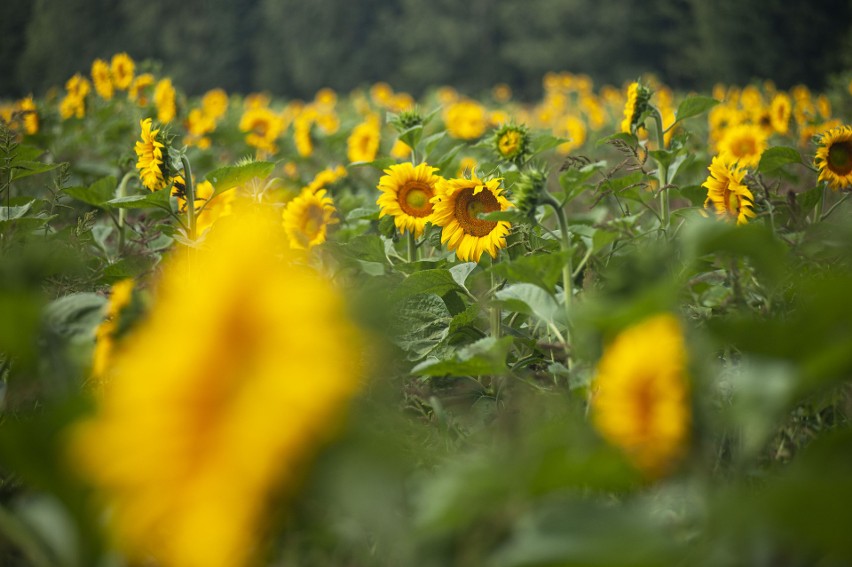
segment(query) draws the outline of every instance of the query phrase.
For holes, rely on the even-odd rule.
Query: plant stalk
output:
[[[185,189],[186,194],[188,230],[188,235],[190,240],[195,240],[196,236],[196,219],[194,206],[195,196],[190,163],[186,156],[182,154],[181,159],[184,171]]]
[[[660,205],[663,230],[668,230],[670,223],[670,197],[668,187],[668,168],[665,164],[658,162],[658,166],[657,173],[660,186]],[[660,150],[667,150],[665,139],[665,135],[662,123],[662,118],[660,112],[655,108],[652,113],[655,124],[657,136],[657,142]]]

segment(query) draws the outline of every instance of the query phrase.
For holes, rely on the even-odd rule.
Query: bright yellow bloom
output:
[[[110,100],[113,96],[113,84],[109,65],[105,60],[97,59],[92,63],[91,74],[95,89],[99,96],[105,100]]]
[[[436,193],[436,184],[443,179],[435,173],[438,169],[423,163],[415,166],[408,162],[390,166],[384,170],[385,175],[380,178],[377,188],[382,192],[376,203],[380,206],[380,218],[387,215],[393,216],[395,225],[400,232],[408,231],[418,237],[422,235],[426,222],[430,220],[433,209],[432,199]]]
[[[85,98],[90,91],[91,86],[88,80],[78,73],[69,79],[66,83],[66,89],[67,93],[60,103],[60,114],[64,120],[74,116],[82,119],[85,115]]]
[[[20,100],[17,105],[18,111],[23,116],[23,126],[24,132],[28,135],[32,135],[37,133],[39,129],[39,119],[34,101],[31,95]]]
[[[113,56],[111,63],[111,73],[115,89],[124,90],[129,88],[134,78],[135,65],[133,61],[127,53],[120,53]]]
[[[341,166],[326,168],[317,173],[309,184],[305,188],[312,192],[316,192],[321,189],[326,188],[337,181],[347,176],[347,171],[345,167]]]
[[[752,209],[754,200],[753,195],[743,181],[746,172],[736,160],[729,154],[714,157],[709,167],[710,175],[702,186],[707,189],[708,195],[705,201],[705,207],[712,205],[718,217],[728,219],[736,220],[738,225],[746,224],[749,218],[754,218],[755,214]]]
[[[467,178],[473,176],[478,163],[476,159],[472,157],[463,157],[460,161],[459,167],[455,177],[462,178],[462,177]]]
[[[821,135],[814,162],[819,171],[819,180],[827,183],[832,190],[852,188],[852,125],[843,125],[829,130]]]
[[[529,134],[527,130],[524,126],[520,126],[509,124],[497,130],[494,136],[494,147],[498,155],[505,160],[514,161],[522,161],[526,155],[529,143]]]
[[[823,120],[830,120],[832,113],[832,108],[831,103],[827,96],[822,94],[817,97],[816,106],[818,111],[820,115]]]
[[[149,73],[144,73],[134,78],[128,91],[128,98],[132,101],[136,102],[139,106],[143,107],[148,106],[149,102],[150,90],[155,82],[154,76]]]
[[[215,121],[221,118],[227,110],[229,102],[227,93],[221,87],[207,91],[203,96],[201,102],[204,113]]]
[[[488,125],[488,118],[484,107],[475,101],[469,100],[462,100],[452,104],[444,111],[443,117],[447,130],[450,136],[457,139],[468,140],[476,139],[482,136]]]
[[[336,104],[337,100],[337,95],[333,89],[325,87],[317,91],[315,95],[314,100],[317,104],[321,106],[332,107]]]
[[[786,135],[789,130],[789,124],[791,113],[791,103],[790,98],[786,93],[779,92],[773,97],[770,107],[770,118],[772,127],[775,132],[782,135]]]
[[[339,222],[334,216],[336,212],[333,201],[324,188],[315,192],[306,187],[299,195],[288,203],[283,212],[284,227],[291,249],[307,250],[326,241],[328,226]]]
[[[390,102],[393,96],[393,89],[386,82],[376,82],[370,89],[370,95],[374,103],[380,106],[387,106]]]
[[[258,153],[262,155],[274,154],[279,150],[276,142],[282,131],[283,125],[279,116],[268,107],[252,107],[246,109],[241,118],[239,126],[240,130],[247,133],[245,140],[249,145],[258,149]]]
[[[401,160],[406,160],[410,158],[412,154],[412,150],[406,143],[399,139],[397,139],[394,144],[390,152],[390,156],[396,159]]]
[[[68,452],[75,467],[93,483],[106,509],[102,517],[133,564],[154,564],[164,567],[246,567],[264,545],[262,539],[272,497],[293,492],[308,460],[340,424],[346,405],[360,387],[360,336],[346,315],[341,294],[317,274],[282,257],[280,224],[258,213],[244,213],[221,222],[209,234],[203,249],[174,254],[164,267],[152,310],[117,352],[94,415],[70,430]],[[162,344],[178,330],[187,331],[179,346]]]
[[[196,146],[202,149],[209,148],[211,142],[207,135],[216,129],[216,123],[214,118],[206,113],[203,109],[196,108],[190,111],[185,122],[185,127],[187,131],[187,135],[184,139],[184,144],[191,146]]]
[[[557,135],[567,138],[568,141],[557,146],[557,151],[561,154],[568,154],[572,151],[581,147],[585,143],[587,135],[587,131],[585,123],[578,117],[571,115],[566,115],[559,122],[555,131]]]
[[[682,329],[677,319],[668,313],[648,318],[624,330],[606,347],[598,365],[592,384],[591,412],[594,425],[606,440],[624,450],[630,461],[648,476],[655,477],[665,473],[684,454],[689,436],[691,418],[688,381],[686,370],[687,354]]]
[[[627,92],[627,100],[624,109],[624,116],[621,125],[621,132],[626,133],[631,133],[634,124],[638,119],[637,107],[639,91],[639,85],[636,81],[629,85]]]
[[[294,142],[297,152],[302,157],[310,157],[313,153],[314,147],[311,132],[313,122],[310,118],[299,115],[294,123],[294,128],[293,132]]]
[[[163,189],[166,185],[164,170],[163,152],[164,144],[157,139],[158,129],[152,130],[152,118],[147,118],[140,121],[141,131],[141,140],[136,142],[135,149],[138,159],[136,166],[143,184],[147,188],[152,191]]]
[[[157,110],[158,121],[164,124],[170,122],[176,116],[175,89],[170,78],[164,78],[157,83],[154,92],[154,100]]]
[[[104,378],[112,361],[120,314],[130,304],[135,283],[133,279],[125,279],[114,284],[111,289],[111,294],[106,307],[105,318],[95,330],[95,344],[92,361],[92,376],[98,381]]]
[[[717,145],[717,152],[721,155],[730,155],[744,167],[756,167],[760,160],[761,155],[767,146],[767,137],[760,127],[752,124],[742,124],[727,130]]]
[[[380,125],[378,116],[372,114],[367,120],[355,127],[347,140],[347,157],[350,162],[369,162],[374,160],[379,149],[380,137]]]
[[[441,242],[454,251],[460,260],[479,262],[483,252],[488,252],[492,258],[496,258],[498,250],[507,247],[505,238],[511,230],[511,224],[506,221],[495,221],[479,218],[479,214],[506,210],[513,205],[502,195],[503,190],[500,186],[500,179],[485,181],[478,179],[474,172],[471,179],[462,179],[440,180],[436,185],[437,193],[431,200],[433,207],[432,223],[442,227]]]

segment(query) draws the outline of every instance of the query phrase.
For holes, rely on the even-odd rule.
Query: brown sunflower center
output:
[[[732,147],[732,152],[735,156],[740,157],[752,155],[756,153],[756,143],[754,139],[750,137],[743,137],[735,142]]]
[[[519,149],[520,138],[518,133],[513,131],[508,131],[499,139],[499,147],[501,155],[505,157],[512,157]]]
[[[428,184],[421,181],[412,180],[405,183],[399,192],[398,197],[399,207],[408,215],[414,217],[424,217],[429,216],[432,212],[433,206],[430,200],[433,196],[433,190]]]
[[[846,140],[848,141],[836,142],[831,145],[828,151],[828,166],[831,171],[838,175],[847,175],[852,173],[852,140]]]
[[[740,203],[739,196],[735,192],[731,191],[726,191],[727,193],[726,205],[728,214],[735,217],[738,215],[739,211]]]
[[[488,235],[497,226],[498,222],[479,219],[479,214],[500,211],[500,205],[496,198],[488,189],[484,189],[474,196],[474,188],[466,188],[460,192],[455,201],[454,217],[466,234],[481,237]]]
[[[322,228],[323,226],[323,211],[322,207],[315,205],[310,205],[305,211],[302,226],[302,232],[308,242],[314,240]]]

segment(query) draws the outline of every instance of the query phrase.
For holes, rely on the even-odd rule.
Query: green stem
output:
[[[501,323],[502,315],[500,306],[492,302],[490,310],[490,325],[491,337],[498,340],[501,336]],[[492,297],[496,290],[495,274],[492,266],[497,263],[496,257],[492,262],[491,279],[491,289]]]
[[[123,253],[125,245],[125,229],[126,209],[122,207],[119,209],[118,218],[119,242],[118,248],[119,254]],[[138,173],[134,171],[130,171],[124,175],[117,189],[117,197],[121,198],[126,196],[126,187],[129,180]]]
[[[407,243],[407,249],[408,259],[409,263],[417,261],[417,250],[416,239],[412,231],[408,230],[406,231]]]
[[[573,251],[571,245],[571,238],[564,210],[551,196],[542,197],[542,203],[550,206],[554,211],[557,217],[560,229],[562,250],[566,253],[567,257],[562,272],[564,302],[566,310],[569,314],[573,295],[572,265],[573,259]]]
[[[27,526],[13,514],[4,507],[0,507],[0,531],[12,544],[16,546],[27,559],[28,562],[35,567],[52,567],[54,562],[45,550],[43,545]]]
[[[662,221],[662,229],[667,230],[670,223],[670,195],[667,187],[668,183],[668,167],[658,161],[658,167],[657,171],[660,188],[660,205]],[[656,128],[659,150],[666,150],[665,136],[660,112],[655,108],[652,113]]]
[[[821,190],[821,194],[819,199],[816,205],[813,222],[816,223],[821,220],[823,210],[826,197],[826,184],[822,182]]]
[[[186,156],[182,154],[181,159],[184,171],[185,188],[186,194],[188,230],[188,235],[190,240],[195,240],[196,234],[196,222],[194,204],[195,196],[190,163]]]

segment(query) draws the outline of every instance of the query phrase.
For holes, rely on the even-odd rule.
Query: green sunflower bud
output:
[[[513,200],[515,205],[519,211],[531,218],[534,216],[536,209],[544,195],[548,174],[547,169],[541,166],[534,165],[521,172],[518,179],[513,186]]]
[[[530,136],[528,129],[525,125],[506,124],[496,131],[492,139],[493,149],[499,158],[520,165],[529,154]]]

